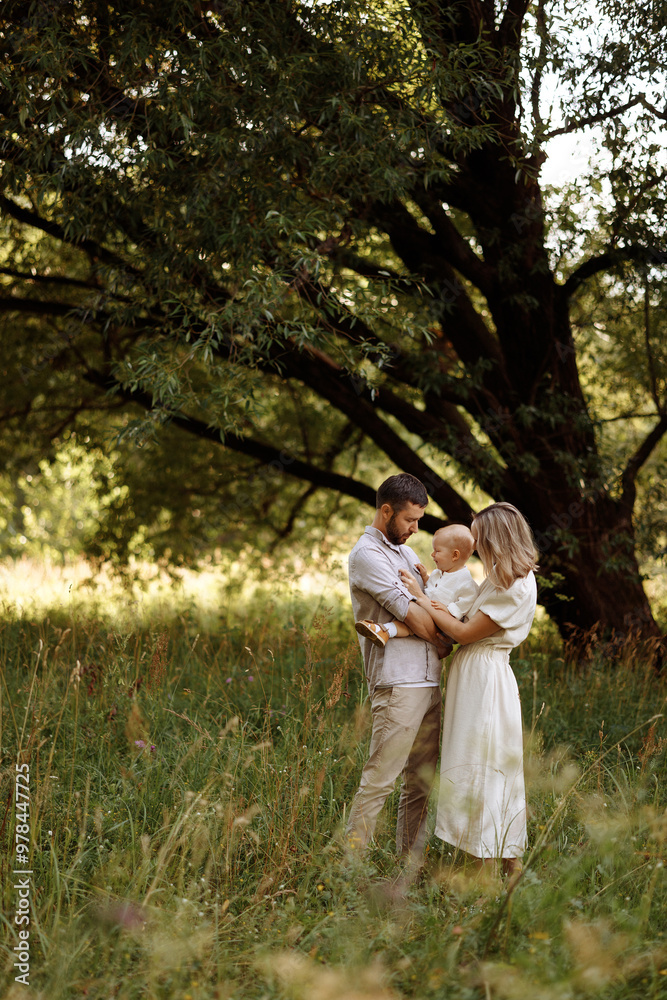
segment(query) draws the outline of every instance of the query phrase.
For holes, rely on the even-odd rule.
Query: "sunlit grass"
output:
[[[0,561],[0,604],[4,618],[62,619],[71,622],[71,618],[104,621],[117,628],[149,627],[157,621],[168,622],[183,615],[209,629],[218,628],[240,613],[252,615],[253,606],[280,608],[286,616],[308,621],[324,609],[345,605],[344,614],[348,613],[349,594],[343,556],[331,557],[325,565],[311,564],[295,558],[291,571],[277,572],[268,560],[266,566],[246,554],[234,560],[222,557],[196,570],[180,569],[169,572],[149,564],[131,564],[125,576],[113,575],[107,567],[93,569],[85,559],[73,559],[61,564],[26,558]]]
[[[406,885],[393,851],[396,798],[387,805],[370,858],[349,865],[340,848],[341,830],[364,760],[369,724],[355,635],[344,612],[323,615],[309,595],[227,588],[224,608],[209,612],[181,594],[170,616],[166,593],[147,615],[122,606],[120,617],[79,600],[72,609],[48,602],[6,615],[0,634],[3,790],[10,791],[16,759],[30,763],[33,894],[30,991],[13,981],[12,811],[2,826],[4,994],[14,997],[298,998],[550,998],[667,996],[667,900],[664,867],[667,834],[665,681],[624,651],[614,663],[592,657],[584,664],[565,659],[556,635],[544,625],[514,656],[528,738],[529,852],[524,876],[512,896],[494,876],[477,881],[461,856],[433,838],[423,875]]]

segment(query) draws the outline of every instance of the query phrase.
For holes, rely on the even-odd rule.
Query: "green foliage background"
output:
[[[7,0],[0,24],[0,166],[0,368],[8,393],[0,411],[3,517],[0,552],[69,550],[121,566],[138,557],[191,566],[206,553],[252,546],[270,553],[339,535],[385,475],[402,467],[428,480],[434,518],[467,519],[471,508],[501,497],[521,504],[542,534],[575,503],[587,514],[554,535],[543,556],[544,571],[580,611],[584,628],[603,618],[610,628],[624,612],[654,630],[634,559],[662,558],[665,548],[664,171],[660,87],[664,74],[664,14],[659,5],[631,11],[618,2],[431,5],[419,2],[307,4],[141,2],[130,11],[85,0],[56,8]],[[595,128],[596,157],[576,183],[550,189],[539,177],[551,136]]]

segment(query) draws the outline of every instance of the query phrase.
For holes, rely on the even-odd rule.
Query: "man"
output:
[[[418,605],[400,580],[399,569],[407,569],[420,581],[420,574],[415,570],[418,559],[405,543],[416,531],[429,499],[421,481],[404,472],[386,479],[377,490],[375,518],[355,545],[349,557],[349,581],[355,621],[369,620],[384,624],[394,618],[405,622],[415,635],[393,639],[383,647],[375,646],[369,638],[359,636],[372,710],[372,733],[368,760],[363,769],[360,785],[352,804],[345,839],[352,848],[365,848],[372,838],[378,814],[401,773],[403,780],[399,804],[396,840],[398,854],[419,859],[425,847],[427,808],[439,751],[441,708],[441,657],[451,649],[444,644],[427,612]]]

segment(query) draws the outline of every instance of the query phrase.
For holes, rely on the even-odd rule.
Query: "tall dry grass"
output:
[[[406,884],[392,846],[396,798],[387,804],[370,857],[350,865],[340,849],[341,828],[363,764],[369,723],[354,632],[337,614],[309,616],[307,599],[279,605],[274,594],[234,608],[231,593],[222,619],[204,624],[192,606],[180,607],[174,617],[101,619],[80,604],[71,613],[54,607],[42,617],[9,613],[0,629],[2,779],[7,811],[2,824],[3,994],[11,997],[300,998],[492,998],[667,997],[667,900],[664,867],[667,834],[665,682],[627,652],[613,661],[592,656],[583,663],[565,657],[554,633],[544,626],[514,657],[526,722],[531,845],[522,879],[512,895],[493,876],[480,883],[457,853],[433,838],[421,877]],[[16,760],[30,763],[33,887],[31,987],[13,982],[13,816],[10,797]]]

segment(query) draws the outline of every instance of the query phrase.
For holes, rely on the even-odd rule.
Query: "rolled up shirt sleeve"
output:
[[[392,617],[403,622],[407,616],[409,605],[413,599],[401,581],[396,570],[388,559],[378,558],[377,551],[363,551],[357,551],[350,561],[350,584],[369,594],[379,604],[389,612]]]
[[[355,621],[370,620],[385,624],[393,619],[405,621],[413,600],[401,578],[401,570],[408,570],[417,578],[416,568],[417,557],[407,545],[391,543],[374,525],[368,525],[351,552],[348,564],[351,602]],[[437,685],[441,679],[442,665],[435,646],[415,634],[396,638],[382,647],[375,646],[367,637],[360,634],[358,638],[364,664],[364,669],[370,693],[376,688],[427,683]]]

